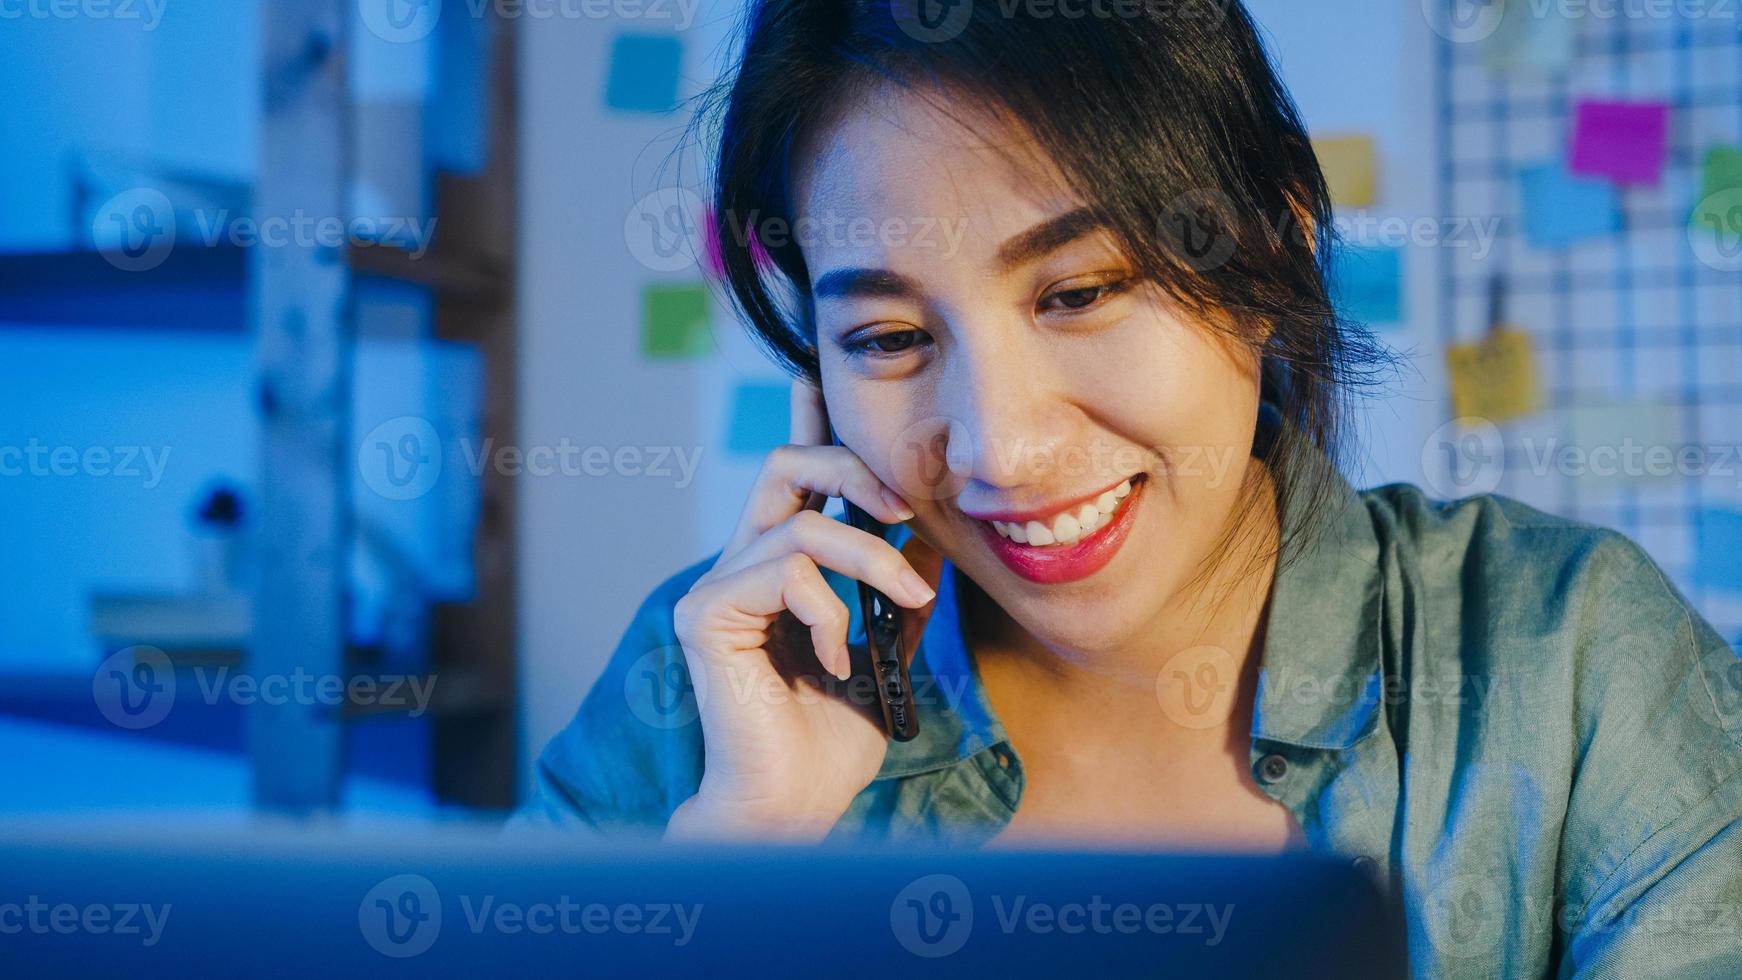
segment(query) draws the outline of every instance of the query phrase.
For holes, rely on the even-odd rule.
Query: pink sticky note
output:
[[[1669,106],[1662,103],[1635,103],[1586,100],[1578,103],[1574,125],[1570,169],[1576,174],[1604,177],[1621,184],[1658,184],[1665,161]]]
[[[725,273],[720,242],[712,208],[710,207],[702,214],[706,267],[708,272],[718,279],[724,279]],[[752,259],[757,270],[764,270],[772,265],[772,259],[760,241],[753,238],[751,242]]]

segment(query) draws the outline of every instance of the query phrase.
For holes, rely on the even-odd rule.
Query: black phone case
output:
[[[904,742],[913,739],[920,731],[902,638],[900,608],[881,592],[861,580],[858,584],[861,609],[876,686],[877,697],[887,734],[893,741]],[[885,526],[874,520],[860,508],[843,498],[849,523],[860,529],[882,537]]]

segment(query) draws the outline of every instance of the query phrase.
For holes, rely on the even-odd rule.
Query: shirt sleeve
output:
[[[716,559],[712,556],[667,579],[642,602],[599,677],[567,727],[546,746],[535,765],[533,793],[508,823],[509,830],[560,830],[590,835],[654,837],[662,833],[672,811],[699,788],[703,764],[703,747],[695,693],[673,625],[673,607]]]
[[[1574,798],[1579,804],[1564,830],[1563,851],[1589,874],[1574,875],[1556,901],[1560,977],[1742,977],[1742,662],[1635,544],[1618,538],[1608,541],[1600,622],[1603,654],[1580,667],[1579,687],[1601,693],[1601,715],[1588,717]]]

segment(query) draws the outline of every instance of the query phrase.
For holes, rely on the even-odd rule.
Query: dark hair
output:
[[[1137,265],[1190,315],[1262,355],[1262,394],[1282,415],[1281,437],[1259,443],[1285,514],[1298,498],[1311,523],[1326,508],[1345,419],[1343,391],[1364,368],[1387,357],[1362,327],[1340,321],[1325,284],[1332,235],[1329,190],[1297,112],[1268,59],[1254,24],[1238,0],[1121,0],[1078,10],[1078,17],[1012,0],[957,0],[918,12],[932,0],[756,0],[747,15],[741,62],[706,99],[704,116],[718,119],[713,206],[722,263],[734,302],[761,343],[791,371],[819,380],[805,261],[796,240],[754,236],[773,221],[791,229],[793,154],[871,87],[882,82],[973,96],[1025,127]],[[1290,466],[1303,452],[1331,456],[1330,468]],[[762,269],[762,248],[786,287]],[[1222,545],[1231,543],[1240,510]]]

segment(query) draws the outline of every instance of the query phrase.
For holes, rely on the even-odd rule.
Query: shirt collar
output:
[[[1300,537],[1312,502],[1303,494],[1295,494],[1282,518],[1285,537],[1298,538],[1296,556],[1275,578],[1262,657],[1259,691],[1251,731],[1253,738],[1324,749],[1344,749],[1375,730],[1379,699],[1381,583],[1378,540],[1364,502],[1321,450],[1306,444],[1289,465],[1297,481],[1326,480],[1328,513],[1312,535]],[[1006,733],[990,704],[962,631],[959,571],[945,559],[934,611],[912,660],[909,673],[921,730],[912,741],[891,743],[877,779],[892,778],[950,766],[1006,739]],[[1296,436],[1297,430],[1267,401],[1260,408],[1258,435],[1260,448],[1279,435]],[[912,531],[897,525],[890,540],[899,547]]]

